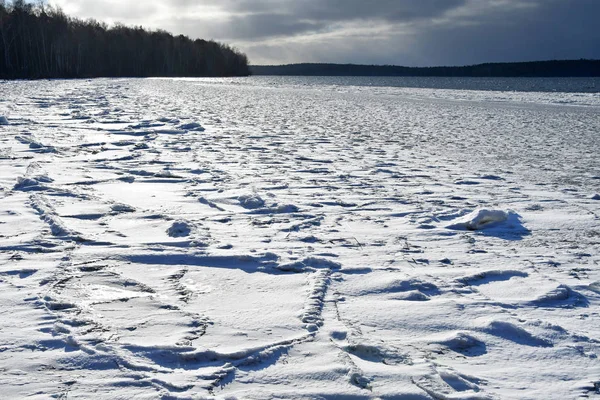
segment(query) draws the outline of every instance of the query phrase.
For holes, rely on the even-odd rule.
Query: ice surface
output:
[[[600,171],[599,167],[600,95],[592,93],[525,93],[297,84],[296,79],[262,78],[239,79],[106,79],[79,81],[0,82],[11,124],[0,127],[0,380],[3,398],[79,398],[398,399],[542,399],[593,398],[600,378],[600,270]]]

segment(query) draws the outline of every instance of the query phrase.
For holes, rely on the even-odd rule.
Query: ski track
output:
[[[103,79],[82,81],[1,82],[0,113],[9,123],[0,127],[0,382],[5,398],[276,398],[548,399],[597,397],[600,385],[600,238],[599,95],[589,94],[477,92],[472,91],[265,84],[260,80],[195,79]]]

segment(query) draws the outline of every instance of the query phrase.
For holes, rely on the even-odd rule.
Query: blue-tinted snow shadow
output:
[[[273,254],[266,254],[262,256],[247,256],[243,255],[221,256],[197,255],[192,255],[172,253],[162,254],[145,253],[143,254],[121,255],[119,259],[137,264],[156,265],[178,265],[217,268],[238,269],[250,273],[259,272],[273,274],[285,274],[285,272],[276,269],[278,257]]]
[[[477,341],[477,343],[471,347],[460,347],[450,348],[454,351],[463,355],[467,357],[478,357],[487,354],[487,345],[481,341]]]
[[[547,339],[535,336],[524,329],[510,322],[502,321],[493,321],[483,331],[489,334],[513,342],[520,345],[535,347],[553,347],[553,344]]]

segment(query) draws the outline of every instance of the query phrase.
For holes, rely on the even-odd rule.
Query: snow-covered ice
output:
[[[525,93],[297,84],[279,77],[242,79],[116,79],[76,81],[0,82],[1,103],[11,121],[0,125],[0,382],[3,398],[113,398],[490,399],[562,399],[598,397],[600,377],[600,201],[600,164],[600,94]]]

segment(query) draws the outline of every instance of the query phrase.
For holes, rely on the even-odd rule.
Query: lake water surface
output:
[[[257,86],[270,85],[276,86],[285,85],[292,85],[313,87],[318,86],[356,86],[379,87],[420,88],[466,90],[501,91],[534,92],[600,93],[600,78],[489,78],[467,77],[348,77],[326,76],[253,76],[246,78],[238,78],[232,79],[240,84],[259,85]]]

